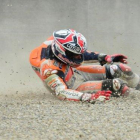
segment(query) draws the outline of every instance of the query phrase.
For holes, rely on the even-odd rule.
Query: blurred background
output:
[[[128,58],[129,65],[131,66],[134,71],[140,74],[140,0],[30,0],[26,1],[20,0],[0,0],[0,80],[0,94],[20,93],[25,92],[45,92],[45,89],[42,83],[32,69],[29,63],[29,55],[32,49],[38,46],[43,42],[56,30],[71,28],[76,30],[84,35],[87,39],[88,45],[88,49],[93,51],[106,53],[107,54],[120,53],[125,54]]]

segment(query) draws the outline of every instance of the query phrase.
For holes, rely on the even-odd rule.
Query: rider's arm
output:
[[[67,87],[63,80],[64,79],[61,79],[57,74],[53,74],[51,75],[47,78],[45,79],[45,83],[48,88],[52,90],[52,92],[54,92],[56,96],[60,99],[65,100],[65,99],[68,100],[80,101],[83,94],[83,93],[73,90],[69,89],[67,89]]]
[[[101,53],[99,53],[87,51],[84,53],[84,61],[87,62],[100,62],[101,65],[103,65],[107,63],[113,64],[111,63],[116,62],[120,62],[126,64],[127,64],[127,59],[126,61],[127,58],[128,57],[122,54],[118,54],[108,55]]]
[[[43,81],[46,87],[54,93],[55,93],[56,96],[60,99],[72,100],[76,101],[80,101],[83,94],[84,93],[78,92],[74,90],[67,89],[67,86],[62,78],[63,77],[58,76],[58,72],[57,67],[56,68],[55,66],[48,64],[52,62],[50,61],[47,60],[43,61],[40,65],[40,74]]]
[[[84,54],[84,61],[87,62],[85,61],[90,62],[98,62],[98,56],[99,54],[95,52],[86,51]]]
[[[112,92],[106,91],[100,91],[94,94],[84,93],[74,90],[70,89],[67,89],[67,87],[63,80],[64,79],[61,79],[57,74],[53,74],[51,75],[44,80],[46,81],[44,81],[47,87],[53,91],[54,91],[55,94],[59,99],[64,100],[82,101],[84,102],[86,101],[92,103],[96,103],[94,102],[98,100],[101,101],[108,100],[111,93]]]

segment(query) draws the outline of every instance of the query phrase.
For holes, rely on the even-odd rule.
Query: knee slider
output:
[[[108,80],[103,80],[102,86],[102,90],[110,90],[114,92],[118,91],[119,90],[121,85],[118,79],[106,79]]]
[[[122,89],[124,84],[122,80],[118,79],[106,79],[108,80],[104,80],[102,84],[102,90],[108,90],[112,91],[112,96],[116,97],[120,97],[118,96],[122,95]]]
[[[107,78],[111,79],[115,78],[119,78],[123,75],[132,76],[133,74],[133,73],[130,67],[124,64],[121,63],[117,65],[107,65],[106,68],[106,72]]]
[[[119,66],[117,65],[106,65],[106,77],[110,79],[117,78],[121,76],[121,72],[122,72]]]
[[[113,77],[113,78],[117,78],[121,76],[121,70],[118,65],[111,65],[110,68],[110,72]]]

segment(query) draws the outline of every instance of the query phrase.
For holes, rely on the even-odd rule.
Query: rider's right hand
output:
[[[102,101],[109,100],[110,97],[112,92],[108,90],[109,91],[97,91],[96,93],[92,94],[85,93],[82,98],[82,101],[87,101],[93,104],[94,103],[97,101]]]

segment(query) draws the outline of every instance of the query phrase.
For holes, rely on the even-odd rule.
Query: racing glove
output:
[[[87,101],[92,104],[93,104],[97,101],[102,101],[109,100],[110,97],[112,92],[108,90],[109,91],[98,91],[94,94],[92,94],[84,93],[81,100],[83,101]]]
[[[100,63],[102,66],[107,63],[112,64],[115,62],[120,62],[126,64],[127,64],[127,59],[126,61],[127,57],[127,56],[120,54],[116,54],[110,55],[102,54],[102,53],[98,55],[98,59]]]

